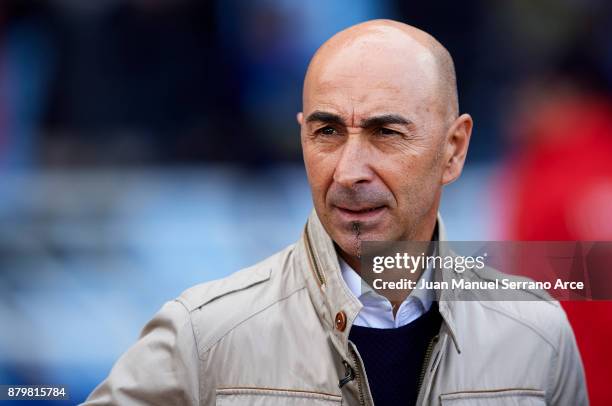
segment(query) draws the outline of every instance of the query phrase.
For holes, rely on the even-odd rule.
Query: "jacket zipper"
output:
[[[357,381],[360,405],[364,406],[366,405],[362,385],[362,376],[361,372],[362,366],[358,358],[353,349],[350,349],[351,358],[352,357],[356,367],[354,371],[354,376]]]
[[[355,374],[354,370],[350,365],[348,362],[343,360],[342,362],[345,368],[345,375],[341,380],[340,378],[338,386],[341,390],[343,386],[344,386],[351,381],[355,379]]]
[[[357,356],[354,351],[350,349],[351,356],[355,364],[356,368],[354,369],[345,361],[343,361],[346,372],[345,376],[339,382],[339,388],[341,388],[350,381],[356,379],[357,381],[360,405],[365,406],[365,398],[363,392],[361,370],[362,366]],[[419,395],[423,384],[429,362],[430,362],[433,349],[439,338],[439,335],[435,335],[429,342],[425,355],[417,387],[417,393]]]
[[[429,362],[435,345],[439,338],[439,335],[435,335],[429,342],[428,346],[426,350],[424,359],[417,387],[417,394],[420,394],[421,389],[426,373]]]
[[[325,285],[326,280],[323,274],[320,270],[314,256],[310,241],[310,235],[308,229],[308,225],[306,225],[305,230],[305,244],[309,259],[312,267],[319,281],[320,285]]]

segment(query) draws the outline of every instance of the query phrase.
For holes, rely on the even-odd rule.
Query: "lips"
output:
[[[386,206],[369,207],[353,207],[349,208],[337,206],[334,206],[340,218],[346,221],[352,222],[356,221],[360,221],[362,222],[375,220],[377,218],[386,210]]]
[[[367,213],[376,211],[381,209],[385,206],[381,206],[366,208],[353,208],[341,207],[337,206],[338,209],[345,212],[357,214]]]

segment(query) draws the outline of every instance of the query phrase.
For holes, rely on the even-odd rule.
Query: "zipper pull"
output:
[[[349,382],[355,379],[355,373],[353,369],[348,362],[347,362],[343,360],[342,362],[345,368],[345,376],[341,379],[339,381],[338,387],[341,388]]]

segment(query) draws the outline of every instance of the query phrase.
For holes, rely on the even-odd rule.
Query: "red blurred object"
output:
[[[524,120],[518,120],[519,126],[514,135],[519,137],[524,145],[505,169],[500,191],[505,199],[509,215],[506,219],[506,238],[514,240],[587,240],[612,241],[612,106],[608,101],[584,96],[550,98],[529,111]],[[612,395],[609,386],[612,381],[612,302],[562,302],[573,327],[585,367],[591,405],[612,405]]]

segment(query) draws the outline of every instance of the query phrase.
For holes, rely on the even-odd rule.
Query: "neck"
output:
[[[336,249],[339,256],[359,275],[364,279],[361,270],[361,260],[358,256],[349,254],[336,245]],[[411,292],[411,289],[404,289],[399,297],[396,292],[392,297],[384,291],[380,293],[389,300],[393,307],[393,315],[395,316],[401,304]],[[434,217],[433,222],[430,223],[423,232],[419,233],[409,240],[416,241],[431,241],[438,238],[434,235],[436,227],[436,217]],[[424,271],[424,267],[413,273],[414,280],[418,281]]]
[[[355,272],[361,276],[361,263],[360,258],[356,257],[358,256],[351,255],[342,250],[339,246],[336,246],[337,251],[340,256]]]

